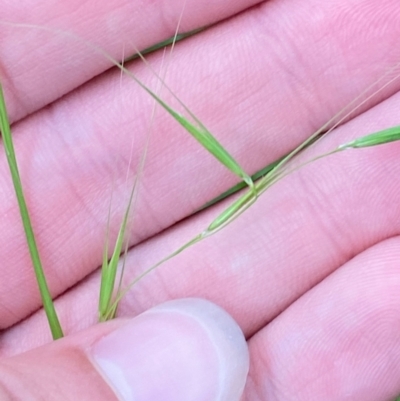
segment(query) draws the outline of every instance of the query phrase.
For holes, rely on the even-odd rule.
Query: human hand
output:
[[[315,163],[277,184],[231,226],[168,262],[143,280],[124,298],[119,315],[132,316],[169,299],[193,296],[209,299],[228,310],[247,336],[252,367],[243,400],[387,400],[399,393],[398,377],[398,240],[399,192],[393,184],[398,175],[397,143],[388,146],[344,153]],[[396,45],[398,31],[396,2],[340,1],[324,3],[309,1],[296,4],[285,0],[263,3],[177,46],[168,69],[167,82],[249,171],[254,171],[285,154],[400,60]],[[58,297],[56,305],[67,334],[89,327],[95,322],[99,277],[96,269],[101,262],[105,226],[111,191],[115,210],[110,231],[116,231],[126,206],[125,180],[134,136],[131,177],[134,173],[146,141],[152,105],[146,94],[113,71],[104,74],[60,100],[13,126],[21,170],[50,285]],[[157,113],[135,210],[131,244],[138,244],[127,257],[127,282],[204,228],[211,218],[225,207],[226,203],[174,225],[235,181],[165,114]],[[107,62],[59,35],[31,59],[21,58],[28,42],[15,49],[16,28],[4,28],[9,34],[1,71],[14,121],[72,89],[105,68]],[[48,329],[42,311],[27,317],[39,307],[39,299],[25,246],[4,157],[0,162],[3,195],[1,224],[4,270],[0,285],[1,347],[3,355],[14,355],[47,342]],[[60,27],[78,32],[85,39],[108,28],[103,48],[119,58],[123,42],[143,48],[156,40],[135,38],[128,28],[143,20],[121,8],[118,27],[102,18],[77,22],[77,14],[67,14]],[[350,121],[312,151],[318,153],[354,138],[397,123],[398,95],[376,106],[372,100],[365,107],[369,111]],[[185,31],[223,16],[214,11],[193,12],[188,2]],[[223,7],[223,1],[212,3],[228,14],[246,6],[245,1]],[[131,69],[145,80],[152,75],[146,66],[135,64]],[[161,54],[149,57],[156,70],[161,66]],[[388,97],[398,89],[394,82],[379,98]],[[154,18],[154,31],[162,38],[159,27],[164,25]],[[94,10],[104,17],[107,10]],[[40,40],[52,37],[48,31]],[[11,13],[6,19],[18,21]]]

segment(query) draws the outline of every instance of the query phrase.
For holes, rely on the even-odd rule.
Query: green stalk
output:
[[[194,212],[195,213],[199,212],[208,208],[214,205],[236,193],[240,191],[248,186],[244,181],[241,181],[224,192],[206,203]],[[267,174],[279,164],[283,158],[281,158],[271,163],[257,172],[251,176],[252,181],[254,182]]]
[[[165,40],[151,46],[141,51],[141,55],[147,55],[165,47],[175,44],[177,42],[181,41],[197,34],[209,28],[209,26],[205,26],[191,31],[175,35]],[[124,64],[130,61],[140,58],[139,54],[136,53],[126,58],[125,58],[123,62]]]
[[[400,140],[400,126],[394,127],[368,135],[342,145],[326,153],[317,156],[305,162],[286,171],[278,170],[270,165],[269,172],[255,183],[254,188],[250,188],[239,198],[218,215],[208,226],[205,230],[190,240],[173,252],[143,272],[135,279],[128,284],[124,290],[119,292],[114,302],[110,307],[107,314],[112,317],[119,303],[129,290],[141,279],[167,261],[178,255],[188,248],[219,231],[237,218],[255,202],[260,195],[280,180],[295,171],[315,161],[342,151],[353,148],[382,145],[389,142]],[[290,154],[296,154],[305,147],[304,142]],[[313,143],[308,138],[307,144]],[[273,163],[279,166],[280,162]],[[400,397],[395,400],[400,401]],[[286,157],[280,160],[288,159]]]
[[[2,86],[0,84],[0,131],[1,131],[9,167],[19,207],[24,230],[29,250],[43,305],[50,327],[53,339],[58,339],[64,336],[53,302],[47,283],[41,262],[30,218],[23,191],[16,159],[14,147],[11,134],[11,130],[7,112],[5,102]]]

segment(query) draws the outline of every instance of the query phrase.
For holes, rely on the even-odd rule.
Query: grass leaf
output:
[[[229,153],[209,131],[207,128],[196,119],[197,126],[173,109],[167,104],[128,70],[123,66],[118,64],[120,68],[132,78],[161,106],[189,133],[207,150],[220,162],[227,168],[242,179],[248,186],[253,187],[254,184],[251,178],[238,163]]]
[[[241,167],[236,161],[218,141],[204,126],[196,126],[174,110],[160,99],[157,99],[158,103],[162,105],[170,114],[178,122],[206,149],[219,161],[233,173],[241,178],[245,183],[251,187],[253,186],[253,182],[251,178]]]
[[[209,27],[205,26],[204,27],[198,28],[188,32],[177,34],[165,40],[151,46],[145,49],[140,52],[141,55],[147,55],[161,49],[174,44],[177,42],[181,41],[197,34],[207,29]],[[140,55],[136,53],[124,59],[124,63],[140,58]]]
[[[21,183],[11,132],[2,86],[0,85],[0,130],[2,134],[3,141],[14,187],[19,207],[24,230],[39,289],[44,308],[50,327],[53,339],[57,339],[63,337],[63,333],[46,280],[41,261],[33,230]]]
[[[395,141],[400,140],[400,126],[393,127],[364,136],[347,143],[339,146],[339,149],[342,150],[350,148],[360,148],[380,145]]]

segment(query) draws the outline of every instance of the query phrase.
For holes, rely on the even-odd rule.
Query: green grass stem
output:
[[[160,98],[150,89],[140,81],[137,77],[119,63],[120,68],[132,78],[134,79],[136,83],[140,86],[161,106],[189,133],[210,153],[222,164],[228,169],[243,180],[248,186],[252,188],[254,184],[251,178],[231,155],[199,120],[191,113],[191,116],[195,118],[195,124],[191,122],[186,118],[177,112]]]
[[[14,146],[12,138],[10,125],[6,108],[5,100],[1,83],[0,86],[0,129],[2,136],[7,159],[19,207],[21,217],[30,255],[44,308],[50,327],[53,339],[58,339],[64,336],[54,305],[49,289],[43,269],[29,213],[24,195],[16,158]]]
[[[357,148],[380,145],[400,139],[400,127],[394,127],[365,136],[338,147],[326,153],[317,156],[287,171],[278,171],[273,168],[265,175],[254,184],[254,191],[251,187],[238,199],[229,206],[212,221],[205,230],[190,240],[173,252],[146,270],[126,286],[125,289],[118,294],[113,305],[109,308],[109,315],[112,316],[119,303],[129,290],[141,279],[167,261],[178,255],[191,246],[214,234],[233,221],[253,204],[260,195],[280,180],[297,170],[315,161],[351,148]],[[358,146],[350,146],[355,143]],[[279,165],[279,162],[274,163]]]

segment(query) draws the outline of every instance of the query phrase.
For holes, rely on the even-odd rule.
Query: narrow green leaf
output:
[[[152,91],[134,77],[135,81],[147,92],[185,129],[207,150],[220,162],[231,171],[245,181],[248,186],[253,187],[253,182],[251,178],[217,140],[202,124],[198,126],[194,125],[188,120],[173,109],[161,99]]]
[[[349,148],[358,148],[374,146],[384,144],[395,141],[400,140],[400,126],[397,126],[373,133],[363,137],[358,138],[352,141],[345,144],[339,146],[339,149],[342,150]]]
[[[3,141],[14,187],[19,207],[24,230],[29,250],[43,305],[49,324],[52,333],[53,339],[57,339],[63,337],[63,332],[56,312],[43,269],[33,230],[23,191],[16,159],[9,121],[2,87],[0,83],[0,130],[2,134]]]
[[[184,128],[207,150],[219,161],[232,172],[241,178],[249,187],[254,189],[254,183],[250,177],[239,164],[209,131],[197,118],[177,97],[167,85],[163,84],[169,91],[181,104],[195,121],[197,125],[192,123],[176,111],[166,103],[126,68],[104,52],[105,57],[115,64],[120,70],[130,77],[144,90],[180,124]],[[137,53],[145,62],[145,60],[140,52]],[[156,76],[161,79],[156,72],[151,69]]]
[[[117,271],[118,264],[122,247],[125,229],[125,218],[123,224],[121,224],[116,243],[110,262],[103,263],[102,270],[100,290],[99,311],[99,320],[104,322],[104,317],[107,313],[112,299]]]
[[[218,141],[205,127],[198,127],[194,125],[163,102],[159,101],[168,112],[206,149],[220,162],[231,171],[245,181],[247,185],[253,187],[253,182],[251,178],[240,166],[235,160]]]
[[[100,290],[99,309],[99,320],[102,321],[108,320],[109,312],[112,302],[112,298],[114,290],[118,264],[119,262],[125,235],[128,220],[133,197],[135,185],[132,189],[128,205],[124,215],[122,223],[119,230],[113,253],[109,262],[107,262],[107,255],[103,253],[103,261]]]
[[[177,34],[165,40],[151,46],[145,49],[140,52],[141,55],[147,55],[158,50],[188,38],[197,34],[207,29],[208,25],[200,28],[184,33]],[[124,63],[140,58],[140,54],[136,53],[124,59]]]
[[[99,302],[98,306],[99,314],[99,320],[101,320],[102,313],[107,309],[107,303],[110,301],[107,301],[107,294],[106,296],[107,291],[106,284],[109,280],[109,272],[110,268],[108,262],[109,235],[110,229],[111,211],[111,207],[112,197],[110,201],[108,213],[107,226],[106,231],[105,242],[103,250],[103,254],[101,272],[101,276],[99,298]]]

